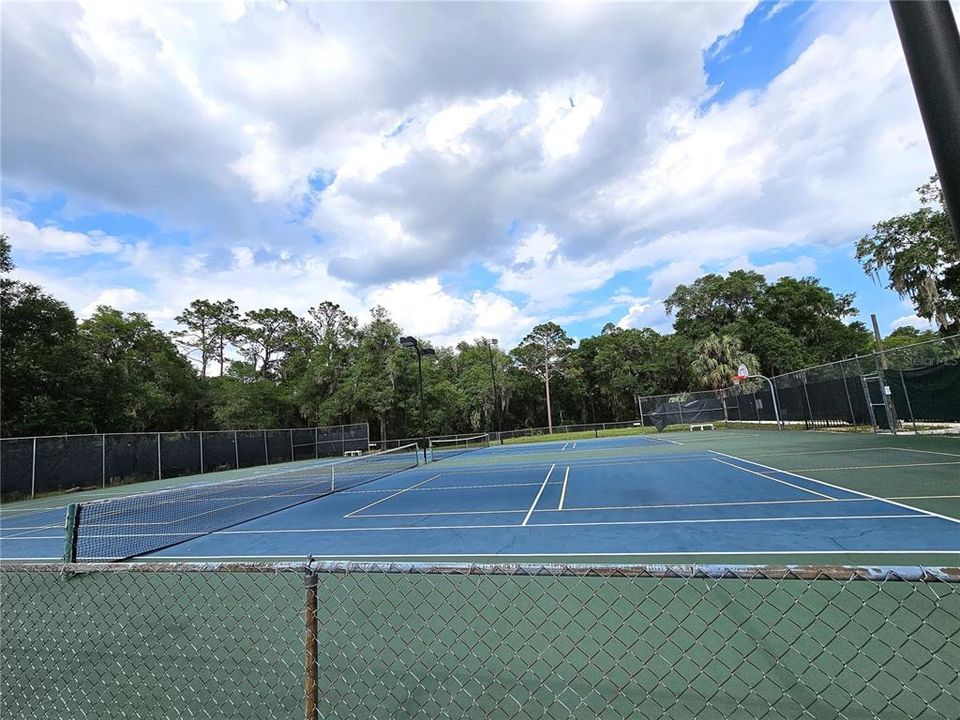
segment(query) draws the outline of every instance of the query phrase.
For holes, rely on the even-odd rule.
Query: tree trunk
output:
[[[386,450],[386,419],[385,414],[381,413],[379,416],[380,424],[380,429],[381,449]]]

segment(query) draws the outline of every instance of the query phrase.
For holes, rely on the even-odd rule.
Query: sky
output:
[[[784,275],[817,277],[835,292],[855,292],[862,320],[875,311],[885,334],[902,325],[928,327],[903,300],[864,274],[854,258],[855,243],[875,222],[916,208],[916,189],[935,172],[888,3],[802,3],[324,4],[219,2],[2,4],[2,114],[2,231],[10,236],[19,278],[37,283],[86,318],[101,304],[144,313],[165,330],[193,299],[234,299],[242,310],[285,306],[300,314],[327,299],[365,320],[371,307],[382,304],[405,331],[441,346],[486,335],[512,347],[537,323],[554,320],[576,338],[597,334],[605,323],[671,331],[662,302],[676,287],[705,273],[754,268],[772,281]]]

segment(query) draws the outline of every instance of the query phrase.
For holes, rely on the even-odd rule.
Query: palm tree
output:
[[[691,366],[695,381],[702,386],[716,391],[719,398],[721,389],[729,385],[732,376],[736,374],[740,363],[757,369],[758,363],[756,356],[744,350],[740,338],[733,336],[713,334],[697,342],[694,347],[694,357]],[[727,420],[727,410],[724,402],[724,419]]]

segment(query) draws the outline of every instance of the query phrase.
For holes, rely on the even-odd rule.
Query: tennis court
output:
[[[151,493],[116,499],[142,489],[138,486],[73,496],[98,511],[99,517],[81,508],[80,527],[88,533],[81,559],[217,560],[390,559],[591,562],[672,562],[956,564],[960,556],[960,442],[955,438],[828,433],[713,431],[582,439],[437,450],[429,463],[414,451],[344,461],[299,463],[224,474],[230,482],[210,485],[210,476],[180,479],[158,493],[156,483],[144,484]],[[58,497],[3,506],[2,560],[60,560],[63,556],[66,503]],[[341,483],[334,491],[312,487],[318,483]],[[117,512],[117,501],[138,509]],[[203,525],[208,516],[216,516],[217,526]],[[108,496],[115,502],[88,502]]]

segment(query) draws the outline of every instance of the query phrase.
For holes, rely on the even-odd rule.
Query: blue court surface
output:
[[[960,559],[960,519],[931,509],[919,488],[917,497],[881,497],[864,487],[888,487],[894,472],[899,481],[941,488],[928,497],[945,498],[942,487],[956,488],[960,475],[960,441],[945,440],[933,450],[874,436],[836,439],[825,435],[814,441],[800,433],[708,433],[673,433],[669,438],[636,436],[495,446],[425,464],[166,548],[140,559],[167,560],[300,560],[305,558],[530,559],[565,561],[732,557],[747,560],[839,558],[836,562],[890,557],[901,563],[916,558],[943,564]],[[0,541],[2,560],[59,560],[63,553],[64,499],[5,506]],[[278,468],[250,468],[247,476],[274,474]],[[319,460],[313,464],[319,474],[330,464]],[[138,488],[130,486],[112,491],[129,494]]]

